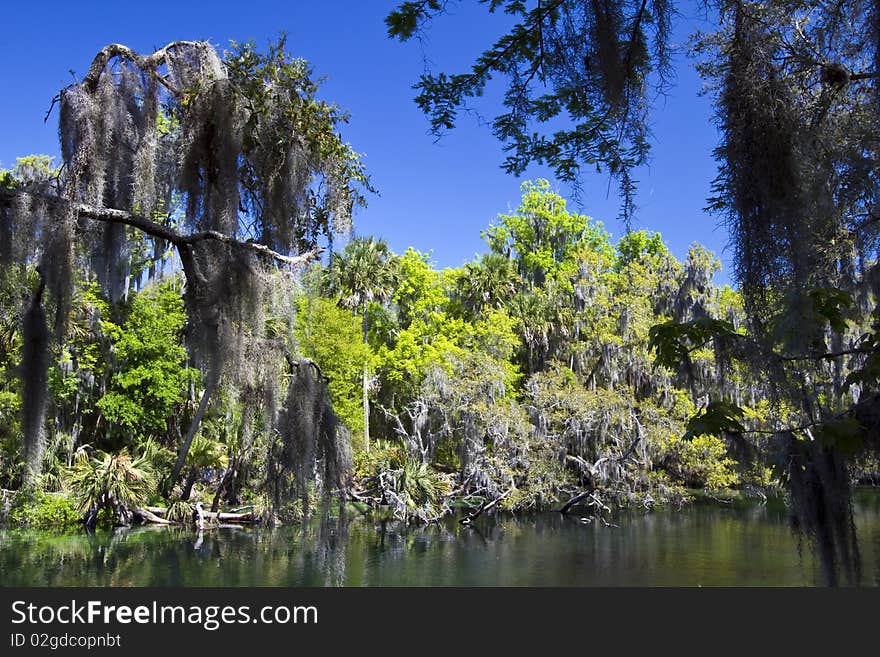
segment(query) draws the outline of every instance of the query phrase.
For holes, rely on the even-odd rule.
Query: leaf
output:
[[[814,310],[821,316],[826,319],[833,330],[842,334],[847,328],[847,321],[844,316],[844,311],[851,309],[854,303],[853,297],[849,292],[836,288],[817,288],[809,292],[809,296],[812,302]]]
[[[655,352],[655,365],[661,365],[671,369],[676,369],[686,362],[690,351],[713,339],[738,335],[730,322],[707,317],[703,317],[689,322],[681,323],[670,321],[653,326],[649,330],[649,349]]]
[[[735,404],[724,401],[711,402],[702,413],[691,418],[687,425],[688,430],[684,437],[686,441],[702,435],[719,436],[725,433],[743,433],[745,429],[740,420],[744,417],[744,410]]]

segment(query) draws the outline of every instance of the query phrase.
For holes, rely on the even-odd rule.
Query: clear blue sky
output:
[[[16,156],[34,153],[58,154],[56,111],[44,125],[43,118],[56,91],[85,73],[93,55],[105,44],[118,41],[145,53],[176,39],[207,39],[221,48],[231,40],[253,39],[261,46],[286,30],[290,51],[309,60],[318,74],[327,76],[322,95],[351,112],[351,122],[343,128],[344,137],[362,154],[379,192],[355,218],[355,233],[382,235],[398,253],[410,246],[431,253],[438,266],[457,266],[485,249],[479,233],[499,214],[518,206],[520,180],[501,172],[502,150],[487,128],[470,117],[462,117],[459,127],[436,144],[427,131],[427,121],[414,104],[412,86],[423,69],[423,49],[415,42],[402,44],[388,39],[383,19],[396,2],[374,0],[162,2],[146,3],[110,2],[9,2],[3,7],[4,38],[0,46],[0,86],[4,91],[0,111],[0,166],[11,166]],[[676,255],[683,258],[690,243],[697,240],[720,255],[725,266],[720,281],[729,281],[730,259],[723,251],[728,236],[716,218],[702,212],[716,168],[710,154],[717,141],[708,97],[697,97],[701,83],[690,62],[678,57],[676,87],[659,102],[653,117],[654,147],[651,165],[639,173],[640,187],[637,226],[660,231]],[[433,26],[424,50],[438,70],[462,69],[505,27],[472,0],[465,0]],[[607,178],[590,176],[578,210],[599,219],[616,238],[623,232],[616,220],[618,201],[613,192],[606,198]],[[680,44],[697,24],[694,10],[682,4],[686,13],[675,36]],[[479,108],[487,116],[493,116],[492,93]],[[535,167],[524,178],[550,177],[546,171]]]

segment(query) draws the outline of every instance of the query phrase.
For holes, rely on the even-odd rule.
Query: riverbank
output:
[[[176,527],[141,527],[73,534],[33,530],[0,530],[0,583],[4,586],[715,586],[812,586],[822,582],[808,549],[799,554],[797,539],[790,529],[788,510],[777,500],[761,502],[738,499],[726,504],[705,500],[679,510],[657,509],[651,512],[622,511],[611,526],[582,521],[580,516],[555,513],[485,515],[467,527],[452,518],[427,526],[416,526],[349,513],[318,522],[274,528],[224,527],[202,532]],[[855,517],[862,550],[862,585],[880,585],[880,490],[862,488],[855,495]]]

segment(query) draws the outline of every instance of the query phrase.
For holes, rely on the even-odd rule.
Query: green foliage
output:
[[[727,447],[719,437],[708,435],[698,435],[688,440],[671,435],[663,446],[664,450],[662,457],[665,471],[672,475],[687,486],[695,488],[706,488],[710,490],[719,490],[732,487],[739,483],[740,477],[736,470],[737,462],[727,455]]]
[[[0,169],[0,187],[8,189],[15,189],[16,187],[49,181],[58,177],[60,173],[60,167],[55,166],[54,157],[46,155],[30,155],[16,158],[16,166],[10,170]]]
[[[187,454],[186,465],[196,471],[205,468],[220,468],[225,466],[226,462],[226,456],[224,446],[219,442],[210,438],[206,437],[201,434],[197,434],[194,438],[190,448]]]
[[[441,0],[428,0],[424,2],[414,2],[410,1],[401,3],[396,10],[389,13],[385,20],[390,37],[398,37],[402,42],[412,37],[423,23],[434,14],[439,13],[443,7]]]
[[[183,500],[175,499],[169,505],[166,514],[166,519],[174,523],[186,524],[192,521],[195,510],[195,502],[188,500]]]
[[[156,479],[146,459],[142,457],[133,458],[124,450],[114,454],[99,451],[91,458],[84,454],[75,461],[70,477],[69,486],[75,497],[77,510],[82,514],[108,509],[118,515],[121,511],[143,505],[155,489]]]
[[[702,412],[689,420],[685,439],[692,439],[702,435],[719,436],[728,433],[742,433],[746,430],[741,421],[745,413],[739,406],[727,401],[715,401],[708,404]]]
[[[426,463],[406,458],[399,479],[395,485],[403,499],[409,513],[423,516],[429,519],[437,516],[444,499],[453,490],[449,479],[432,470]]]
[[[23,458],[21,451],[19,436],[20,398],[18,392],[3,390],[0,394],[0,488],[12,489],[18,482],[22,474]]]
[[[428,256],[411,248],[398,259],[398,282],[392,299],[397,309],[397,323],[388,327],[386,336],[379,336],[381,341],[376,352],[377,367],[383,373],[383,379],[408,395],[412,395],[421,383],[426,373],[436,366],[448,367],[449,358],[461,351],[460,343],[465,331],[465,321],[452,315],[449,311],[446,281],[441,273],[433,269],[428,262]]]
[[[383,302],[394,294],[397,276],[396,262],[384,240],[378,240],[371,238],[355,238],[350,241],[342,252],[334,252],[328,272],[330,288],[340,295],[340,305],[363,315],[371,302]]]
[[[829,419],[820,426],[817,433],[818,440],[828,449],[833,449],[844,456],[852,456],[863,450],[866,433],[865,429],[856,418],[849,416]]]
[[[441,273],[432,268],[428,254],[420,253],[411,247],[396,261],[397,279],[395,283],[392,297],[398,309],[398,322],[404,329],[416,321],[431,322],[445,312],[447,300]]]
[[[846,312],[854,307],[854,300],[851,293],[837,288],[817,288],[809,291],[809,296],[812,302],[814,310],[823,318],[827,320],[833,330],[839,333],[844,333],[847,328]]]
[[[19,528],[50,529],[61,531],[72,529],[80,525],[82,519],[72,495],[64,492],[53,493],[37,490],[25,490],[19,492],[14,501],[7,518],[7,526]]]
[[[648,348],[655,352],[655,364],[676,370],[690,360],[690,354],[694,351],[709,344],[712,340],[733,337],[739,335],[731,322],[707,317],[701,317],[692,321],[683,323],[672,320],[652,326],[649,331],[649,337]]]
[[[168,426],[169,419],[186,398],[190,386],[198,379],[198,371],[187,367],[187,354],[183,344],[182,334],[186,317],[181,296],[172,283],[163,283],[134,296],[122,325],[106,323],[105,328],[110,338],[116,366],[106,393],[97,403],[97,407],[108,421],[124,436],[132,436],[136,441],[152,436],[162,435]]]
[[[319,235],[330,236],[349,227],[353,207],[366,204],[360,189],[374,191],[359,156],[337,131],[337,125],[347,122],[349,116],[336,105],[317,98],[318,86],[308,61],[293,57],[287,50],[286,35],[282,34],[277,41],[270,43],[265,53],[259,51],[253,42],[237,43],[233,40],[223,61],[236,94],[241,98],[248,113],[242,132],[241,156],[239,171],[243,209],[261,222],[261,241],[272,248],[284,251],[311,247]],[[317,178],[313,187],[301,184]],[[295,181],[298,187],[291,190],[290,181]]]
[[[291,359],[311,358],[325,378],[335,416],[354,433],[355,445],[365,433],[364,394],[369,404],[373,450],[355,450],[354,486],[360,499],[403,520],[433,521],[449,511],[452,491],[473,503],[499,499],[499,510],[555,509],[580,491],[591,489],[598,513],[608,504],[645,505],[681,503],[684,485],[719,489],[758,481],[726,452],[728,434],[774,423],[786,410],[763,403],[760,391],[746,389],[741,371],[721,359],[724,344],[745,344],[740,295],[711,285],[718,259],[696,244],[679,263],[655,232],[629,232],[615,244],[597,221],[568,211],[565,201],[543,180],[523,185],[523,202],[515,213],[502,215],[484,234],[492,250],[457,269],[437,270],[427,254],[411,249],[399,256],[375,238],[354,239],[325,266],[317,264],[307,271],[295,296],[268,295],[254,303],[291,305],[291,320],[280,315],[275,306],[260,309],[264,343],[247,353],[259,360],[261,349],[284,348]],[[172,470],[178,433],[194,409],[189,390],[199,384],[183,347],[183,331],[190,321],[175,279],[148,287],[112,307],[91,284],[82,284],[72,306],[70,330],[50,379],[57,412],[71,413],[50,436],[43,486],[70,488],[89,521],[127,522],[127,509],[155,498],[154,479]],[[216,493],[231,504],[269,499],[265,473],[277,471],[281,459],[296,460],[295,451],[282,451],[272,421],[255,400],[290,377],[281,369],[228,377],[190,445],[172,516],[190,519],[192,503],[182,501],[199,481],[203,503]],[[699,399],[741,399],[750,392],[757,397],[751,408],[717,401],[693,418]],[[271,503],[273,513],[292,522],[304,518],[302,504]],[[14,404],[18,392],[13,386],[6,397]],[[78,454],[68,477],[64,465]]]
[[[344,424],[357,436],[363,433],[363,424],[361,374],[371,355],[369,346],[362,342],[362,328],[358,319],[329,299],[304,295],[298,299],[295,335],[299,351],[316,362],[328,378],[334,410]]]
[[[478,315],[485,309],[502,309],[514,296],[519,284],[519,280],[511,260],[505,256],[495,253],[481,255],[479,260],[473,263],[467,263],[460,269],[452,273],[455,283],[457,300],[469,314]]]
[[[663,241],[660,233],[643,230],[627,232],[619,241],[616,246],[618,253],[616,268],[618,272],[632,262],[637,261],[644,255],[654,258],[669,253]]]
[[[146,468],[150,471],[156,473],[160,473],[170,471],[175,459],[175,454],[169,449],[153,438],[149,438],[139,444],[139,451],[145,463]]]
[[[507,81],[503,99],[504,111],[493,118],[492,129],[509,154],[503,166],[508,173],[521,174],[533,163],[549,165],[559,180],[575,181],[582,166],[605,168],[618,179],[625,199],[624,216],[630,216],[634,186],[629,170],[645,161],[648,149],[647,118],[649,79],[663,87],[668,71],[670,22],[673,10],[668,3],[599,3],[574,0],[532,4],[517,0],[495,0],[481,3],[489,13],[502,12],[513,17],[512,26],[477,57],[469,71],[461,73],[425,72],[416,85],[416,103],[429,119],[432,132],[438,136],[454,127],[461,111],[469,109],[471,101],[483,95],[490,80],[501,77]],[[428,24],[446,11],[448,3],[431,0],[427,2],[403,2],[385,18],[389,36],[404,40],[421,37]]]
[[[527,181],[522,184],[522,201],[516,213],[499,215],[497,224],[493,224],[484,232],[484,237],[493,253],[515,258],[521,276],[531,285],[543,286],[548,279],[565,285],[576,270],[579,256],[584,249],[610,251],[607,234],[600,223],[594,222],[591,217],[570,213],[567,209],[565,199],[550,191],[550,182],[541,178],[536,182]]]
[[[417,519],[427,523],[443,516],[447,496],[452,492],[452,483],[450,477],[433,469],[427,464],[410,456],[401,445],[379,441],[369,453],[362,453],[358,458],[356,466],[356,474],[364,480],[371,482],[373,488],[391,507],[395,516],[402,520]]]

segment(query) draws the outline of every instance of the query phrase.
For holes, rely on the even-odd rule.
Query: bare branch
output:
[[[116,43],[106,45],[94,58],[85,77],[82,82],[83,87],[91,93],[95,91],[102,72],[111,59],[118,57],[126,60],[136,65],[144,72],[152,76],[160,83],[177,96],[181,91],[172,86],[169,81],[158,73],[157,67],[165,61],[169,50],[182,46],[194,46],[197,42],[185,41],[175,41],[147,56],[141,55],[127,46]]]

